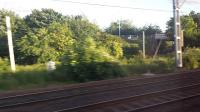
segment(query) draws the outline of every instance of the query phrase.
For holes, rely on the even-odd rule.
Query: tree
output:
[[[196,25],[192,17],[190,16],[182,16],[181,19],[181,24],[182,30],[184,30],[186,38],[187,37],[192,37],[194,32],[196,28]]]
[[[159,26],[155,25],[147,25],[149,26],[144,26],[140,31],[140,32],[144,31],[146,36],[147,34],[148,36],[158,33],[162,33],[162,31]]]
[[[6,16],[9,16],[11,19],[11,26],[12,34],[14,42],[14,47],[15,45],[15,40],[19,39],[20,37],[24,36],[27,29],[25,24],[22,18],[21,19],[18,15],[17,16],[14,12],[3,9],[1,10],[0,11],[0,57],[8,57],[9,54],[8,53],[7,35],[6,31],[7,33],[6,22]]]
[[[120,38],[116,36],[104,33],[101,33],[97,35],[97,39],[98,45],[99,46],[106,48],[106,49],[110,55],[115,56],[117,58],[122,58],[123,56],[123,44],[127,42],[124,41]]]
[[[27,25],[33,30],[39,28],[48,27],[51,23],[56,22],[60,23],[64,23],[66,22],[66,18],[68,17],[63,16],[61,13],[57,12],[52,9],[42,9],[41,11],[36,9],[34,9],[30,15],[27,15],[24,19]]]
[[[89,22],[88,19],[82,16],[74,16],[76,17],[71,17],[68,19],[68,23],[69,27],[72,32],[75,39],[78,40],[83,40],[88,37],[96,37],[94,36],[98,33],[96,32],[100,32],[100,29],[96,25]]]
[[[19,40],[17,43],[18,48],[22,55],[20,59],[18,60],[24,60],[26,63],[31,64],[38,62],[43,63],[49,60],[53,60],[56,61],[60,59],[63,55],[66,50],[71,47],[74,42],[74,41],[72,38],[72,34],[70,30],[66,27],[68,25],[66,24],[62,24],[54,22],[51,25],[46,28],[41,28],[37,29],[34,33],[32,32],[30,32]]]
[[[198,29],[200,28],[200,13],[196,13],[195,11],[191,11],[189,15],[190,16],[191,16],[196,24]]]
[[[196,28],[196,27],[195,23],[192,17],[187,15],[183,15],[185,16],[181,16],[181,25],[182,31],[183,29],[186,33],[184,34],[188,35],[192,33]],[[174,27],[174,20],[172,17],[167,23],[167,28],[166,33],[169,35],[167,36],[173,37]]]
[[[131,21],[129,20],[121,20],[120,23],[120,31],[121,35],[134,35],[138,34],[138,29],[134,26],[133,26]],[[106,32],[114,35],[118,35],[119,33],[119,22],[112,22],[108,28],[106,28],[105,32],[106,30]]]
[[[196,47],[200,46],[198,42],[200,42],[200,32],[199,32],[196,24],[192,16],[191,16],[192,14],[188,15],[185,15],[181,16],[181,27],[184,32],[184,46],[187,47]],[[174,27],[173,28],[174,24],[173,19],[172,17],[167,23],[167,28],[166,33],[169,34],[167,35],[173,39]]]
[[[137,38],[139,39],[132,41],[134,40],[128,40],[126,39],[128,43],[125,43],[123,46],[123,51],[124,55],[126,58],[130,58],[134,55],[135,55],[139,54],[139,50],[142,49],[142,38],[139,37],[142,37],[142,32],[144,31],[146,36],[147,41],[149,41],[151,36],[152,35],[156,33],[160,33],[162,32],[160,28],[158,27],[160,26],[155,25],[151,25],[145,26],[141,28],[138,28],[132,25],[131,21],[127,20],[122,20],[121,22],[120,20],[121,26],[121,35],[135,35],[140,38]],[[119,26],[119,23],[115,22],[112,22],[110,26],[106,29],[106,32],[114,35],[118,35],[119,29],[118,30]]]
[[[118,64],[117,59],[116,59],[107,52],[106,51],[103,47],[99,47],[92,37],[86,37],[88,38],[84,38],[84,40],[80,41],[75,45],[74,44],[73,50],[67,51],[62,61],[62,65],[61,67],[63,71],[62,74],[65,74],[64,78],[73,80],[83,82],[91,80],[100,80],[108,78],[120,76],[124,75],[121,68]]]

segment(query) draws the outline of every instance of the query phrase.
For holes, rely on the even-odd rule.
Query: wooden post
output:
[[[154,54],[153,58],[154,60],[157,55],[160,47],[160,46],[162,42],[162,38],[161,40],[160,38],[158,46],[157,45],[156,50]]]

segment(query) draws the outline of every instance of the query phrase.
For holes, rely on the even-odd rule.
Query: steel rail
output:
[[[91,92],[79,93],[78,94],[61,96],[57,95],[58,97],[47,98],[43,99],[28,101],[23,102],[19,103],[10,104],[4,105],[0,105],[0,109],[3,108],[7,108],[19,106],[24,105],[35,103],[42,102],[50,101],[55,100],[61,99],[65,98],[65,99],[79,96],[84,95],[95,94],[101,92],[116,91],[114,90],[124,89],[132,87],[144,86],[146,85],[150,86],[148,85],[153,85],[157,83],[164,83],[170,81],[178,81],[182,79],[186,79],[189,77],[185,76],[184,78],[182,77],[174,79],[172,79],[164,81],[158,81],[150,82],[139,84],[127,84],[127,86],[118,87],[114,88],[109,87],[109,88],[103,90],[99,90]],[[2,101],[0,98],[0,102],[2,103]],[[56,91],[55,94],[58,94]],[[5,99],[8,100],[10,99]],[[188,80],[190,80],[189,78]],[[4,98],[3,100],[5,100]]]
[[[151,82],[135,85],[127,84],[129,85],[125,87],[121,87],[113,88],[114,89],[109,88],[105,90],[93,91],[93,92],[77,94],[76,95],[66,96],[57,97],[46,99],[34,101],[28,102],[19,103],[15,104],[7,105],[0,106],[0,108],[5,108],[18,106],[23,105],[34,103],[49,101],[54,100],[66,98],[78,96],[80,95],[93,94],[100,92],[109,91],[113,91],[119,89],[124,89],[130,87],[135,87],[145,85],[158,83],[162,82],[166,82],[164,81],[154,81],[156,82]],[[168,76],[164,75],[149,77],[143,78],[139,78],[127,80],[119,82],[113,82],[110,84],[114,84],[126,82],[130,81],[139,80],[153,79],[157,78],[175,76],[179,74],[169,74]],[[44,93],[45,92],[39,92],[31,94],[19,95],[20,97],[34,95],[42,94],[46,94],[56,92],[56,93],[59,91],[55,90],[52,90],[54,91],[48,91]],[[180,78],[177,76],[179,78],[175,79],[167,80],[165,81],[170,81],[188,78],[187,75],[182,75],[186,78]],[[191,74],[195,73],[199,73],[199,71],[193,71],[191,72],[184,72],[184,74],[188,74],[191,73]],[[3,100],[8,99],[9,101],[9,98],[15,98],[19,96],[13,96],[15,97],[10,96],[12,97],[1,98],[0,101],[3,99]],[[83,88],[85,88],[89,86],[83,86]],[[61,89],[61,91],[67,90],[65,89]],[[107,84],[100,84],[102,86]],[[91,86],[89,87],[94,87],[95,86]],[[73,89],[75,88],[71,88],[69,89]]]
[[[0,98],[0,100],[13,98],[18,97],[22,97],[32,95],[43,94],[62,91],[73,89],[76,89],[85,88],[97,86],[103,86],[109,84],[109,85],[111,84],[115,84],[120,82],[121,83],[130,81],[143,80],[151,79],[155,78],[166,77],[174,76],[182,74],[195,73],[200,73],[200,70],[195,70],[193,71],[189,71],[177,73],[171,73],[163,75],[164,74],[156,76],[143,77],[141,78],[142,77],[137,78],[133,77],[134,78],[130,77],[123,78],[121,79],[122,78],[116,79],[112,79],[100,81],[96,81],[88,82],[84,84],[76,84],[69,86],[68,86],[65,88],[53,90],[47,90],[39,92],[36,92],[24,94],[15,95],[3,97]],[[92,85],[93,84],[95,85]]]
[[[82,109],[85,112],[85,110],[90,110],[88,109],[92,108],[96,106],[99,106],[109,104],[111,105],[118,104],[121,102],[126,102],[128,100],[134,100],[135,98],[148,96],[150,95],[163,94],[163,92],[176,91],[192,87],[197,86],[199,87],[200,83],[196,84],[195,84],[181,87],[168,89],[154,92],[147,93],[139,95],[131,96],[132,97],[127,97],[111,100],[95,103],[87,105],[84,105],[72,108],[63,109],[55,111],[52,112],[81,112]],[[198,96],[200,96],[200,94],[196,95],[192,95],[188,97],[181,98],[172,100],[166,102],[155,104],[149,106],[145,106],[141,108],[138,108],[127,111],[125,112],[133,112],[148,108],[151,108],[155,106],[162,105],[168,103],[169,103],[180,100],[187,99],[191,97]]]

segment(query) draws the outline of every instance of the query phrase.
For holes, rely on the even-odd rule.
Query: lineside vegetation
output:
[[[40,86],[46,86],[50,84],[71,83],[75,83],[100,80],[143,74],[147,72],[156,73],[164,73],[173,72],[175,69],[173,43],[172,45],[173,17],[167,23],[167,34],[170,38],[162,43],[157,56],[154,59],[151,50],[151,35],[157,33],[162,33],[161,29],[155,25],[150,25],[139,28],[135,27],[129,20],[121,20],[121,35],[135,35],[136,39],[130,40],[118,37],[118,26],[117,22],[113,22],[110,26],[103,31],[95,24],[90,22],[86,17],[78,15],[76,16],[67,16],[55,11],[52,9],[33,10],[32,13],[22,18],[13,12],[1,8],[0,13],[1,18],[0,22],[0,90],[15,89],[26,88]],[[193,11],[189,15],[185,15],[181,17],[184,34],[184,57],[183,55],[185,69],[195,69],[200,68],[200,34],[199,30],[200,26],[200,14]],[[12,73],[9,67],[7,37],[6,33],[5,16],[11,16],[11,21],[17,69],[16,73]],[[147,56],[144,60],[142,56],[142,31],[145,31],[146,36]],[[46,65],[49,60],[56,61],[56,70],[51,72],[46,71]]]

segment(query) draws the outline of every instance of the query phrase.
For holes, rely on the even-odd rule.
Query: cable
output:
[[[187,0],[187,3],[194,4],[200,4],[200,1],[198,0]]]
[[[144,8],[130,7],[117,5],[113,5],[101,4],[92,3],[84,2],[80,2],[65,0],[52,0],[50,1],[60,2],[64,2],[76,4],[86,5],[95,6],[107,7],[116,8],[128,9],[135,10],[151,11],[163,12],[167,13],[171,13],[173,11],[168,10],[158,9],[148,9]],[[22,12],[31,12],[31,10],[16,9],[14,9],[15,11]],[[182,6],[186,1],[187,0],[183,0],[185,1],[180,5]],[[179,13],[183,13],[185,12],[181,12]],[[11,10],[13,10],[12,8]],[[187,1],[188,3],[188,0]]]
[[[143,8],[129,7],[125,6],[113,5],[99,4],[93,3],[83,2],[79,2],[64,0],[51,0],[53,1],[60,2],[64,2],[76,4],[86,5],[95,6],[107,7],[116,8],[128,9],[137,10],[151,11],[164,12],[172,12],[172,11],[160,9],[147,9]]]
[[[179,6],[180,9],[184,4],[186,1],[187,0],[184,0]]]

